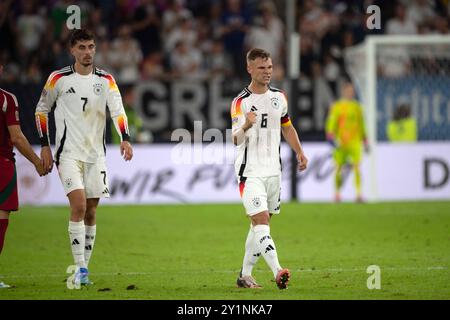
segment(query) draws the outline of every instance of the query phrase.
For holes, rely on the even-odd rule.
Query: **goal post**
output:
[[[443,140],[450,140],[450,36],[444,35],[376,35],[366,37],[365,41],[361,44],[345,49],[344,56],[345,68],[353,83],[364,108],[364,114],[368,139],[371,149],[368,156],[369,166],[369,186],[368,201],[373,202],[378,201],[377,190],[377,154],[377,144],[388,142],[386,131],[387,125],[392,118],[397,105],[406,104],[410,107],[412,116],[417,120],[418,141]]]

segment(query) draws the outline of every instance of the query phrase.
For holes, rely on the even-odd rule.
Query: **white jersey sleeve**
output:
[[[107,99],[107,103],[115,128],[121,139],[121,141],[130,141],[128,123],[126,114],[124,108],[121,95],[115,80],[112,75],[107,74],[105,77],[108,81]]]
[[[35,111],[36,124],[42,146],[48,146],[50,142],[49,138],[48,121],[48,116],[59,95],[59,91],[61,86],[61,81],[57,81],[66,75],[70,74],[73,72],[70,66],[51,73],[47,80],[43,89]]]
[[[240,95],[234,99],[232,103],[231,110],[232,129],[232,133],[233,135],[244,125],[247,111],[246,110],[246,105],[242,95]],[[243,141],[242,140],[239,144],[243,143]]]

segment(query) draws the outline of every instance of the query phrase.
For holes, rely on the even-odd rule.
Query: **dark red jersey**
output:
[[[8,129],[8,126],[15,125],[19,125],[19,114],[18,105],[16,97],[12,94],[0,88],[0,157],[6,158],[12,160],[14,160],[13,144],[12,144]]]

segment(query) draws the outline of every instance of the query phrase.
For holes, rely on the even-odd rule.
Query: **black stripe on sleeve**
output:
[[[57,151],[56,156],[56,166],[60,165],[59,164],[60,157],[61,153],[62,153],[66,138],[67,128],[65,121],[64,122],[64,127],[65,125],[63,136],[61,140],[60,145]]]

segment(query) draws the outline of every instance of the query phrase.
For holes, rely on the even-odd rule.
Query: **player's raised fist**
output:
[[[255,112],[251,111],[252,112],[247,113],[246,118],[246,126],[251,127],[256,123],[257,114]]]

